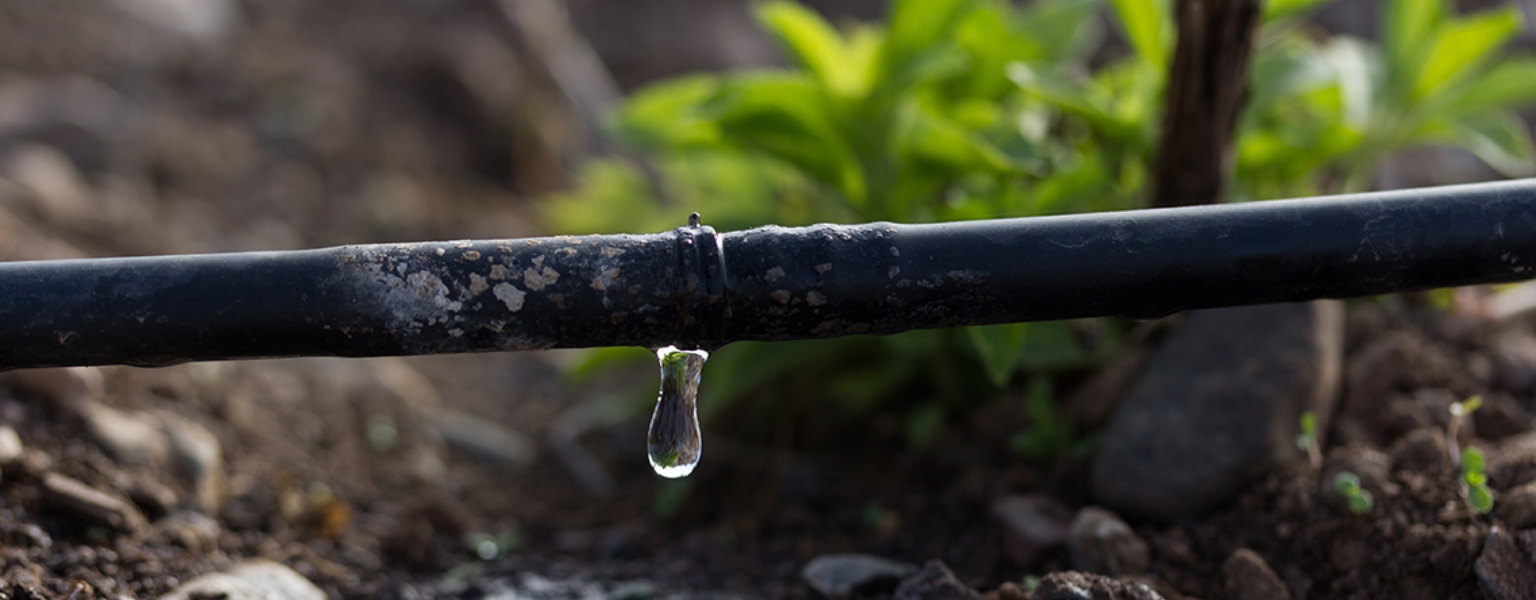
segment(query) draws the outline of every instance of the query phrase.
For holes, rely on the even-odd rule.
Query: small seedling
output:
[[[1451,416],[1447,431],[1447,442],[1452,463],[1460,464],[1462,457],[1458,443],[1458,434],[1463,420],[1467,418],[1475,411],[1482,406],[1483,400],[1481,395],[1475,395],[1463,401],[1452,403],[1449,408]]]
[[[1487,478],[1485,472],[1485,460],[1481,451],[1476,448],[1470,447],[1463,452],[1461,463],[1462,471],[1462,489],[1468,505],[1475,514],[1481,515],[1489,513],[1493,506],[1492,492],[1487,485]]]
[[[1298,448],[1306,453],[1311,467],[1316,470],[1321,468],[1322,460],[1317,434],[1317,425],[1315,413],[1307,411],[1302,413],[1299,420],[1300,432],[1295,441]]]
[[[1337,474],[1334,479],[1334,489],[1346,498],[1349,510],[1356,514],[1364,514],[1370,512],[1373,506],[1373,498],[1369,491],[1362,487],[1359,477],[1351,472],[1345,471]]]

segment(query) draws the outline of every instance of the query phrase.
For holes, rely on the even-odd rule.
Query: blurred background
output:
[[[290,249],[354,243],[670,230],[696,210],[721,231],[774,223],[955,220],[1133,208],[1147,205],[1175,28],[1168,2],[1069,0],[955,2],[648,0],[0,0],[0,260]],[[143,548],[144,578],[117,584],[100,559],[78,560],[38,579],[56,587],[71,578],[151,596],[243,555],[281,558],[336,597],[464,593],[464,586],[533,570],[562,573],[618,596],[614,581],[664,581],[675,589],[774,597],[805,597],[794,575],[807,559],[832,551],[871,549],[912,561],[942,557],[967,581],[995,584],[1014,573],[984,515],[990,501],[1015,490],[1043,490],[1075,505],[1088,495],[1081,471],[1120,392],[1166,324],[1100,319],[808,342],[730,345],[704,371],[705,463],[691,479],[659,481],[643,459],[645,424],[655,392],[654,358],[644,349],[350,361],[315,359],[12,375],[0,395],[0,414],[65,472],[134,497],[136,477],[162,482],[161,513],[190,506],[215,519],[211,535],[161,527]],[[1410,27],[1390,18],[1407,2],[1270,0],[1256,39],[1246,105],[1236,122],[1225,202],[1526,177],[1536,170],[1529,125],[1536,112],[1536,1],[1466,0],[1432,8]],[[141,458],[114,433],[140,422],[191,423],[215,440],[216,464],[189,471],[171,459]],[[1367,335],[1401,305],[1453,311],[1459,299],[1446,291],[1366,309]],[[74,548],[62,541],[16,554],[6,580]],[[10,486],[12,518],[49,512],[21,487]]]

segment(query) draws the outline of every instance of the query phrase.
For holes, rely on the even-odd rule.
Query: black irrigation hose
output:
[[[183,361],[307,355],[374,356],[624,345],[714,348],[728,342],[896,333],[910,329],[1111,315],[1145,319],[1193,308],[1364,296],[1399,291],[1522,280],[1536,276],[1536,180],[1270,202],[926,225],[871,224],[764,228],[719,234],[697,222],[668,233],[351,246],[301,251],[0,263],[0,368],[104,364],[164,365]]]

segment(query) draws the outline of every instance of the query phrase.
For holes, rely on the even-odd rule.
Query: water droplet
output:
[[[703,366],[708,357],[708,352],[701,350],[680,350],[672,345],[655,351],[660,364],[661,386],[656,407],[650,424],[648,436],[648,456],[650,463],[657,474],[667,478],[685,477],[693,471],[701,456],[701,438],[697,415],[696,399]]]

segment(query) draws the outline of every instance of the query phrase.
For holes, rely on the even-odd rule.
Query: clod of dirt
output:
[[[1532,482],[1520,486],[1508,491],[1499,498],[1496,507],[1496,514],[1505,526],[1515,530],[1521,530],[1536,527],[1536,482]]]
[[[1228,596],[1234,600],[1291,600],[1291,593],[1285,584],[1256,552],[1245,547],[1234,552],[1224,564],[1222,569],[1225,586]]]
[[[1135,575],[1145,572],[1149,563],[1149,552],[1147,544],[1123,521],[1112,512],[1096,507],[1085,507],[1076,514],[1069,528],[1067,542],[1073,568],[1077,570],[1113,576]]]
[[[1385,435],[1385,439],[1396,438],[1416,429],[1428,427],[1446,428],[1451,419],[1450,406],[1461,399],[1448,389],[1438,388],[1418,389],[1405,396],[1396,397],[1386,404],[1385,410],[1379,410],[1374,415],[1376,429]],[[1457,442],[1462,445],[1474,439],[1473,422],[1464,420],[1460,428]]]
[[[980,594],[959,580],[943,562],[936,559],[927,562],[921,570],[903,579],[895,590],[893,600],[981,600]]]
[[[1066,543],[1072,514],[1070,509],[1044,494],[1009,495],[992,503],[990,514],[1001,526],[1005,549],[1010,559],[1020,566],[1029,566],[1035,563],[1043,553]]]
[[[237,565],[226,572],[204,575],[188,582],[168,593],[160,596],[158,600],[204,600],[216,598],[223,600],[326,600],[325,593],[304,577],[286,566],[266,560],[253,560]]]
[[[1532,590],[1536,590],[1536,561],[1529,552],[1536,543],[1536,539],[1528,541],[1522,538],[1518,544],[1515,536],[1495,526],[1490,533],[1484,545],[1482,553],[1475,563],[1475,571],[1484,588],[1497,600],[1529,600]],[[1520,532],[1521,537],[1536,538],[1536,531]]]
[[[1162,597],[1145,584],[1134,582],[1127,582],[1095,574],[1070,571],[1047,574],[1033,596],[1034,600],[1162,600]]]
[[[1391,472],[1392,460],[1386,453],[1364,445],[1352,444],[1331,451],[1325,463],[1322,477],[1319,482],[1320,492],[1326,496],[1340,501],[1339,507],[1344,508],[1343,496],[1334,492],[1334,480],[1337,475],[1346,472],[1355,474],[1359,479],[1362,487],[1379,497],[1395,492],[1396,484],[1391,481]]]
[[[60,512],[77,516],[85,520],[126,533],[136,533],[145,529],[147,521],[130,502],[69,477],[55,473],[49,473],[43,477],[43,501],[45,506]]]
[[[1455,468],[1450,459],[1449,450],[1444,431],[1438,428],[1423,428],[1411,432],[1396,441],[1389,449],[1393,470],[1414,472],[1434,476],[1445,475]]]
[[[1382,442],[1384,435],[1377,422],[1382,414],[1382,401],[1398,395],[1401,391],[1436,387],[1456,390],[1461,382],[1462,368],[1444,347],[1430,341],[1417,331],[1399,330],[1380,336],[1353,354],[1345,379],[1346,394],[1340,409],[1341,416],[1349,416],[1350,426],[1337,429],[1342,442],[1359,441]]]
[[[1505,439],[1494,451],[1488,454],[1487,467],[1486,471],[1489,479],[1489,485],[1495,489],[1502,491],[1536,480],[1536,431]]]
[[[809,586],[823,597],[834,600],[845,599],[855,593],[870,593],[888,591],[897,586],[901,579],[918,571],[917,566],[875,556],[859,554],[831,554],[817,557],[808,562],[801,571],[800,576]]]
[[[1487,440],[1497,441],[1529,431],[1536,425],[1536,417],[1509,394],[1503,393],[1488,393],[1483,395],[1484,399],[1483,406],[1471,415],[1471,422],[1478,437]]]
[[[1159,521],[1201,516],[1233,498],[1244,486],[1274,466],[1301,456],[1294,444],[1300,413],[1312,411],[1326,430],[1342,367],[1343,309],[1338,302],[1313,302],[1196,311],[1156,352],[1105,432],[1105,444],[1093,464],[1090,481],[1096,501],[1129,515]]]

